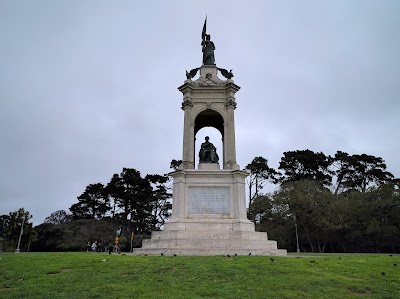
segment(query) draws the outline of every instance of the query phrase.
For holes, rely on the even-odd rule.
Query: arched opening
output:
[[[209,136],[210,140],[209,140],[217,149],[217,153],[219,157],[219,165],[224,167],[224,145],[223,141],[224,133],[224,121],[222,116],[217,112],[213,110],[209,109],[202,112],[198,114],[195,121],[194,132],[195,142],[194,151],[194,161],[197,166],[199,162],[199,152],[201,145],[205,140],[205,136]]]
[[[224,133],[224,121],[222,116],[217,112],[213,110],[209,109],[202,112],[197,115],[195,122],[194,135],[196,136],[197,132],[201,129],[205,127],[212,127],[216,129],[220,132],[223,137]]]
[[[198,132],[195,137],[195,165],[198,165],[199,161],[199,154],[200,148],[202,143],[205,142],[205,138],[207,135],[210,139],[208,140],[217,148],[217,152],[219,159],[219,164],[222,168],[223,166],[223,147],[222,136],[220,132],[216,129],[211,127],[206,127],[198,131]]]

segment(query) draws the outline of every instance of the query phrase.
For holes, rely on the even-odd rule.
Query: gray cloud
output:
[[[184,71],[201,65],[200,35],[205,15],[208,14],[208,29],[216,46],[216,63],[221,67],[234,70],[235,82],[243,88],[237,93],[236,132],[238,162],[243,167],[256,156],[261,155],[269,159],[271,166],[277,167],[283,151],[307,148],[333,155],[338,150],[376,155],[386,160],[390,172],[400,177],[399,141],[394,132],[400,126],[399,105],[400,86],[397,82],[400,75],[399,1],[393,1],[304,1],[300,2],[254,1],[244,4],[240,1],[207,1],[188,3],[180,1],[149,1],[138,4],[131,1],[112,3],[108,1],[3,1],[0,5],[0,133],[0,215],[24,207],[34,215],[33,222],[38,224],[53,211],[70,207],[88,184],[98,182],[107,183],[112,175],[126,167],[136,168],[144,173],[168,173],[170,160],[181,158],[183,114],[180,109],[181,95],[177,89],[185,79]],[[218,143],[219,135],[204,129],[196,138],[201,141],[207,133]]]

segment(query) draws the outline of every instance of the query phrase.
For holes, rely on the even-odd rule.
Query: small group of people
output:
[[[96,240],[91,243],[90,241],[87,242],[86,249],[87,252],[100,252],[107,251],[106,246],[104,246],[100,243],[102,242],[97,242]]]
[[[114,245],[110,244],[109,246],[105,245],[104,246],[99,242],[97,242],[96,240],[92,242],[88,241],[86,247],[86,251],[89,252],[109,252],[110,255],[113,251],[120,253],[121,251],[121,246],[119,243]]]

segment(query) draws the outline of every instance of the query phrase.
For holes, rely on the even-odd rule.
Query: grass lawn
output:
[[[400,255],[302,255],[292,254],[288,257],[275,257],[241,256],[193,257],[167,256],[151,257],[81,252],[83,253],[6,253],[0,254],[0,298],[185,298],[331,298],[400,298]]]

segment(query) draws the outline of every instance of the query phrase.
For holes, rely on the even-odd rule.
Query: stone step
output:
[[[193,231],[197,230],[202,231],[213,231],[217,230],[234,231],[255,231],[255,227],[253,223],[249,221],[228,219],[192,219],[186,219],[183,221],[172,221],[165,223],[163,231],[184,231],[186,230]]]
[[[210,248],[207,249],[203,248],[192,249],[176,248],[173,249],[169,248],[151,248],[153,249],[145,248],[135,248],[132,253],[127,254],[138,255],[160,256],[162,252],[164,256],[222,256],[230,256],[230,258],[234,258],[235,254],[239,256],[247,256],[251,253],[251,256],[287,256],[287,251],[283,249],[226,249],[218,248],[220,249]]]
[[[268,236],[266,232],[246,231],[227,231],[223,230],[203,231],[199,231],[197,230],[193,231],[187,230],[183,231],[177,230],[172,231],[156,231],[152,232],[151,239],[205,239],[222,239],[226,240],[231,239],[257,240],[268,240]]]
[[[162,239],[148,239],[143,241],[143,248],[146,249],[160,248],[181,249],[198,249],[202,248],[217,249],[239,249],[260,250],[264,249],[273,250],[277,249],[277,241],[267,240],[254,240],[232,239],[168,239],[170,240]]]

